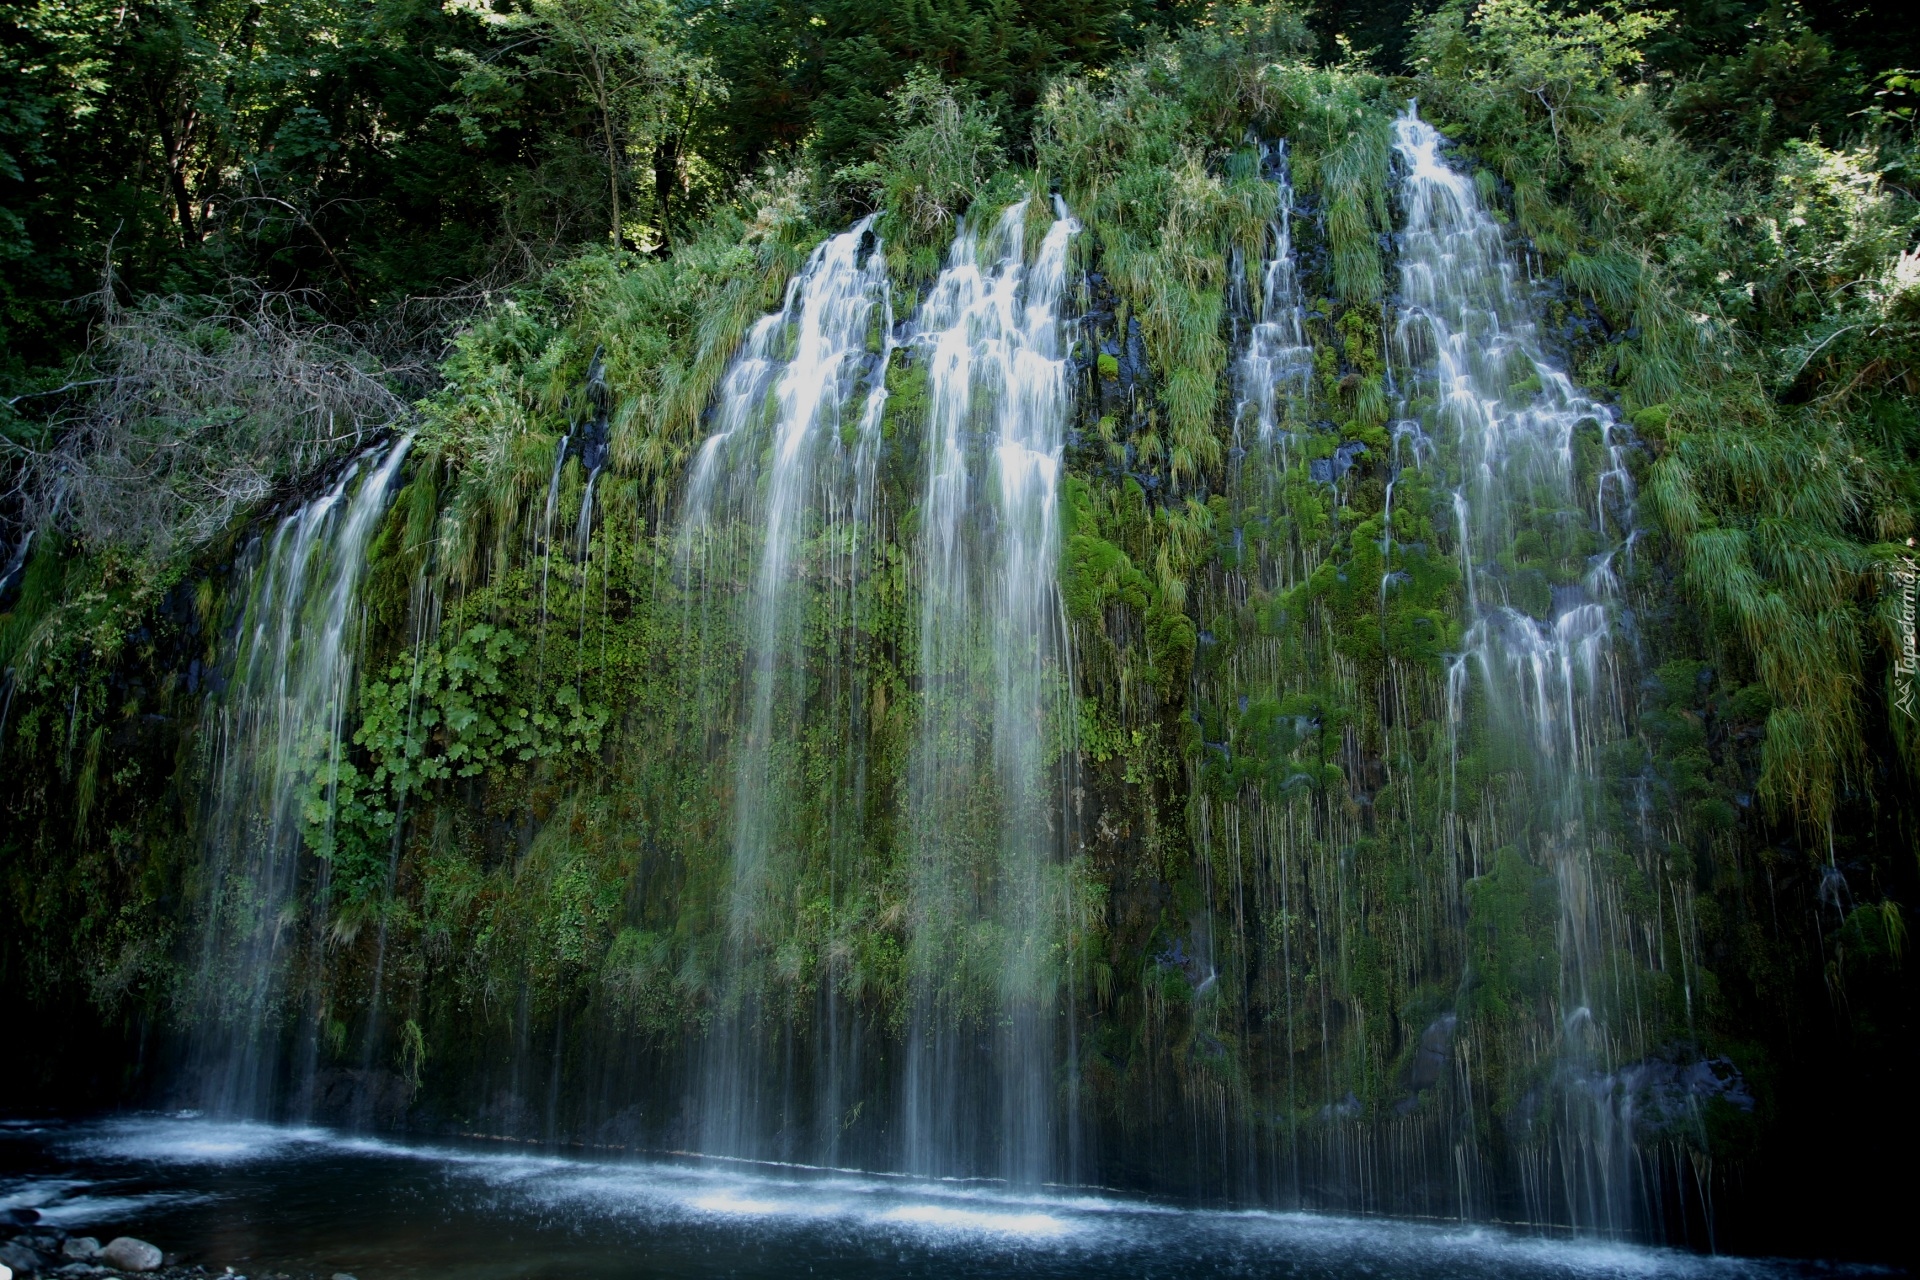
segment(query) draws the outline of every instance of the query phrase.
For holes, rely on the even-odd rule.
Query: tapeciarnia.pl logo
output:
[[[1894,701],[1896,708],[1911,718],[1920,718],[1920,702],[1916,696],[1916,677],[1920,675],[1920,651],[1916,645],[1916,607],[1920,602],[1920,567],[1910,554],[1896,558],[1891,570],[1894,588],[1897,593],[1895,608],[1897,643],[1894,665]],[[1914,539],[1908,538],[1908,547],[1914,546]]]

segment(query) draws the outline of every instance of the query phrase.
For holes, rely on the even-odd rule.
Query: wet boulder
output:
[[[1416,1094],[1432,1087],[1439,1082],[1451,1055],[1452,1042],[1458,1025],[1458,1017],[1449,1011],[1431,1023],[1423,1032],[1410,1066],[1409,1077],[1410,1088]]]
[[[64,1242],[61,1250],[62,1256],[70,1261],[83,1262],[91,1262],[98,1258],[102,1251],[102,1247],[96,1237],[71,1237]]]
[[[158,1269],[163,1263],[163,1254],[156,1246],[136,1238],[123,1236],[110,1241],[101,1252],[98,1260],[103,1264],[117,1270],[132,1272],[144,1272]]]
[[[38,1253],[17,1239],[0,1245],[0,1266],[9,1269],[16,1276],[36,1274],[45,1268],[46,1262]]]

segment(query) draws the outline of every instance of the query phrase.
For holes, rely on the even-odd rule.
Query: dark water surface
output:
[[[1003,1276],[1170,1278],[1203,1276],[1483,1278],[1528,1277],[1783,1277],[1862,1273],[1812,1264],[1717,1258],[1603,1242],[1548,1239],[1497,1229],[1281,1213],[1190,1210],[1080,1193],[1022,1195],[999,1188],[759,1166],[572,1158],[489,1144],[414,1143],[304,1128],[216,1122],[189,1115],[144,1115],[76,1123],[0,1122],[0,1209],[30,1205],[71,1233],[135,1234],[216,1272],[352,1273],[362,1280],[413,1277],[521,1278]]]

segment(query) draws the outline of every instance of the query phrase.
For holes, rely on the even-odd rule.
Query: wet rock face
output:
[[[1418,1107],[1421,1095],[1439,1083],[1451,1057],[1453,1040],[1459,1025],[1459,1017],[1450,1011],[1433,1020],[1423,1031],[1407,1071],[1407,1093],[1394,1107],[1395,1115],[1409,1115]]]
[[[412,1083],[398,1073],[378,1068],[365,1069],[327,1069],[316,1072],[310,1102],[313,1117],[320,1122],[350,1127],[374,1127],[397,1129],[404,1126],[415,1092]]]
[[[1456,1015],[1450,1012],[1443,1015],[1428,1026],[1423,1033],[1412,1064],[1409,1083],[1413,1091],[1417,1093],[1438,1083],[1450,1056],[1452,1043],[1459,1021]]]
[[[1624,1108],[1640,1135],[1650,1136],[1685,1126],[1696,1119],[1701,1108],[1717,1099],[1742,1112],[1752,1112],[1755,1102],[1742,1074],[1728,1058],[1718,1057],[1684,1061],[1652,1059],[1624,1067],[1617,1073]]]

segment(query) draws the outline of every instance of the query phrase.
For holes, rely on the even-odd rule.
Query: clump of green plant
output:
[[[890,224],[900,226],[913,243],[943,240],[979,191],[1007,165],[1001,130],[992,113],[980,104],[964,84],[949,84],[930,68],[914,68],[890,99],[894,132],[875,158],[840,170],[835,178],[860,192],[873,206],[887,210]]]

